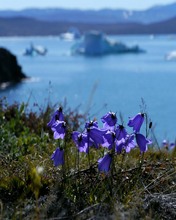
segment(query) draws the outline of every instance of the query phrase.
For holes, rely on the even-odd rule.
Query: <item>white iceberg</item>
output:
[[[167,54],[166,53],[165,59],[168,61],[172,60],[176,60],[176,50],[175,50],[173,51],[172,51]]]
[[[60,34],[60,38],[67,41],[72,41],[76,39],[79,39],[81,36],[80,31],[75,27],[71,27],[67,32],[63,33]]]
[[[28,49],[27,47],[24,53],[22,54],[26,56],[43,55],[42,56],[46,55],[47,51],[48,50],[44,47],[40,45],[36,45],[36,46],[31,43],[30,47]]]
[[[116,42],[118,41],[113,42],[108,39],[103,33],[96,31],[92,31],[85,33],[85,34],[82,41],[81,42],[77,42],[72,48],[72,53],[75,54],[82,54],[90,56],[95,56],[99,55],[112,54],[130,53],[134,53],[145,52],[139,48],[138,45],[137,45],[130,47],[127,46],[121,42]]]

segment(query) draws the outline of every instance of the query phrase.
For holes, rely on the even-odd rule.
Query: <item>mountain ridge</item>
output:
[[[6,17],[4,18],[13,17],[17,17],[21,16],[25,17],[34,18],[41,21],[60,22],[70,22],[93,23],[95,24],[100,23],[115,23],[120,22],[127,23],[135,22],[139,23],[148,24],[162,21],[167,20],[171,18],[176,16],[176,2],[166,5],[155,6],[145,10],[139,10],[117,9],[111,9],[89,10],[72,9],[54,8],[39,9],[37,8],[30,8],[22,10],[17,11],[13,10],[0,10],[0,17]]]
[[[95,24],[95,23],[68,22],[58,22],[40,21],[33,18],[19,17],[8,18],[4,18],[0,17],[0,36],[49,36],[47,35],[57,36],[66,31],[71,27],[77,27],[82,34],[90,30],[96,30],[104,32],[104,33],[113,35],[120,34],[176,34],[176,15],[175,17],[165,21],[148,24],[144,24],[135,22],[125,23],[102,23]]]

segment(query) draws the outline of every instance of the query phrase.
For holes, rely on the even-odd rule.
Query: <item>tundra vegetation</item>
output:
[[[123,219],[174,219],[176,215],[174,208],[176,204],[176,152],[175,143],[169,143],[165,140],[162,144],[158,144],[156,139],[152,130],[152,122],[149,120],[145,111],[141,111],[131,118],[125,119],[113,112],[107,112],[100,118],[100,122],[95,118],[89,120],[86,115],[79,113],[79,108],[73,110],[65,105],[54,106],[50,105],[43,109],[38,106],[38,111],[31,110],[26,103],[9,105],[5,99],[1,99],[0,104],[0,219],[7,219]]]

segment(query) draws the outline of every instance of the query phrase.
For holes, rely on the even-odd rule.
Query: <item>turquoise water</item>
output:
[[[146,50],[146,53],[138,54],[111,55],[100,57],[71,56],[70,49],[74,42],[63,41],[57,37],[26,37],[0,38],[0,46],[8,49],[16,55],[25,74],[33,78],[17,86],[0,92],[1,97],[6,96],[10,103],[16,101],[20,102],[29,100],[31,107],[35,101],[44,107],[50,98],[51,103],[61,103],[66,99],[69,106],[74,108],[80,105],[80,111],[84,112],[90,108],[90,116],[95,113],[98,119],[109,110],[116,112],[118,116],[121,111],[125,124],[129,116],[133,116],[141,110],[141,99],[143,99],[147,107],[147,111],[155,127],[155,133],[157,137],[163,139],[167,138],[171,141],[174,141],[176,136],[176,94],[175,90],[176,78],[176,61],[165,61],[165,55],[170,51],[176,49],[176,39],[172,39],[168,36],[157,36],[153,38],[149,36],[111,36],[112,39],[120,40],[129,45],[138,44],[141,48]],[[29,46],[32,41],[36,45],[42,45],[48,48],[48,53],[45,57],[39,56],[31,57],[23,56],[24,49]]]

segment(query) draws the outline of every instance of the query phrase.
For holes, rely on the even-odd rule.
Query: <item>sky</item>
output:
[[[176,1],[172,0],[0,0],[0,10],[12,9],[13,10],[19,10],[27,8],[47,8],[47,7],[51,8],[55,7],[73,9],[73,8],[82,9],[93,9],[97,10],[98,9],[109,8],[116,9],[143,10],[151,7],[157,5],[164,5],[172,3]]]

